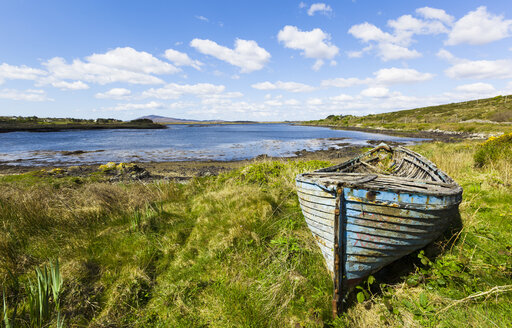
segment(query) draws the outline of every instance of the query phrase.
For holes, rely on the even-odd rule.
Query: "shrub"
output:
[[[512,161],[512,133],[508,133],[510,134],[505,134],[499,137],[492,136],[482,144],[479,147],[474,156],[476,166],[480,167],[494,163],[500,160]]]
[[[154,122],[150,119],[146,119],[142,118],[140,119],[136,119],[129,121],[132,123],[148,124],[152,124]]]

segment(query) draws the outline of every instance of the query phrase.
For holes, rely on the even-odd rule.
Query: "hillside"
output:
[[[499,132],[507,132],[512,131],[512,97],[508,95],[462,102],[404,110],[386,113],[361,116],[345,115],[331,115],[324,119],[306,122],[309,125],[331,125],[343,127],[358,127],[405,130],[409,131],[416,130],[438,130],[468,132],[484,132],[488,133]]]

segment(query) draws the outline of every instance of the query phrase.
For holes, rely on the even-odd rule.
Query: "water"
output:
[[[368,140],[382,140],[408,143],[413,143],[423,139],[397,137],[371,133],[330,129],[321,127],[298,126],[286,124],[236,124],[228,125],[217,124],[213,125],[171,125],[167,129],[151,130],[82,130],[55,132],[22,132],[0,133],[0,163],[15,165],[42,165],[106,163],[110,161],[119,162],[173,161],[196,160],[239,160],[251,158],[261,154],[272,156],[289,157],[294,156],[296,151],[304,149],[311,151],[333,147],[340,148],[341,144],[366,145]]]

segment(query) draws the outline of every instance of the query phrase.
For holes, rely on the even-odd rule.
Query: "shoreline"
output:
[[[344,126],[322,124],[318,124],[296,123],[298,125],[330,128],[336,130],[340,130],[355,131],[371,133],[383,134],[392,136],[418,138],[433,139],[429,141],[439,141],[451,143],[453,142],[457,142],[468,139],[484,139],[489,136],[482,134],[476,134],[464,132],[436,130],[438,131],[422,131],[418,130],[412,131],[401,130],[370,128],[366,127]]]
[[[198,160],[176,161],[165,161],[161,162],[155,161],[137,161],[131,162],[149,172],[153,179],[166,179],[187,180],[191,178],[212,175],[217,175],[249,164],[263,161],[284,160],[289,160],[293,161],[302,160],[324,160],[339,163],[359,154],[362,148],[374,146],[384,141],[376,138],[367,141],[367,145],[347,145],[339,149],[332,147],[328,149],[312,151],[308,151],[304,149],[295,152],[296,156],[288,157],[274,157],[263,154],[257,156],[249,159],[239,160]],[[400,137],[423,138],[428,140],[419,141],[418,143],[426,143],[439,141],[450,143],[459,142],[469,138],[470,136],[459,134],[454,134],[439,132],[431,132],[421,131],[413,132],[390,130],[384,130],[356,127],[350,128],[326,125],[320,125],[331,129],[349,130],[391,135]],[[81,173],[85,175],[97,171],[100,164],[88,164],[78,165],[70,163],[61,163],[54,165],[33,165],[25,166],[6,164],[0,164],[0,176],[21,174],[41,170],[50,170],[54,168],[62,168],[79,167]],[[319,125],[307,125],[310,126],[321,126]],[[393,145],[393,141],[388,143]]]

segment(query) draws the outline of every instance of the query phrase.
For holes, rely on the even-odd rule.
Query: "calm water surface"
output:
[[[209,160],[239,160],[251,158],[261,154],[272,156],[291,157],[298,150],[318,150],[333,147],[342,147],[342,143],[357,145],[364,145],[369,140],[381,140],[410,143],[416,142],[423,139],[406,138],[354,131],[334,130],[320,127],[298,126],[286,124],[244,124],[220,125],[171,125],[167,129],[153,130],[85,130],[54,132],[22,132],[0,133],[0,163],[21,165],[86,164],[110,162]],[[69,153],[83,150],[83,153]]]

